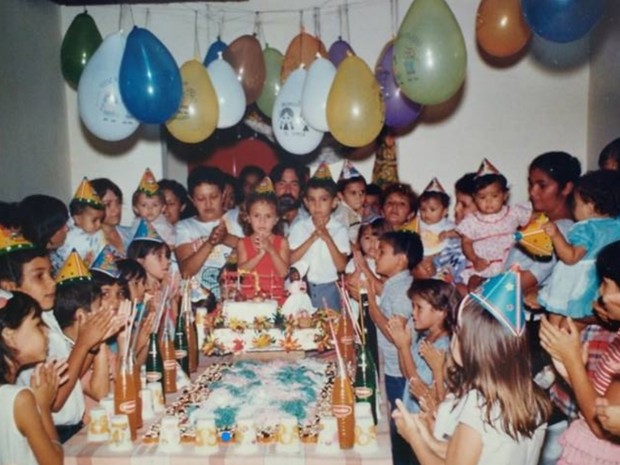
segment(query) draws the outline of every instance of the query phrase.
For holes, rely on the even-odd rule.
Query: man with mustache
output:
[[[305,209],[301,207],[301,194],[304,187],[306,176],[306,169],[303,165],[290,161],[285,161],[275,165],[270,174],[270,175],[278,201],[278,214],[281,216],[284,223],[284,235],[287,236],[293,224],[308,217],[308,213]]]

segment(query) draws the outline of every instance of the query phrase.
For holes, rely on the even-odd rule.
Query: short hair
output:
[[[102,198],[104,197],[107,191],[113,192],[119,199],[122,204],[123,194],[119,186],[109,179],[107,178],[97,178],[90,180],[90,183],[93,188],[99,197]]]
[[[595,211],[600,214],[614,218],[620,215],[620,173],[615,171],[603,170],[598,170],[589,172],[580,177],[575,187],[574,193],[579,195],[585,202],[591,202],[594,206]]]
[[[151,194],[140,189],[137,189],[132,195],[132,206],[135,207],[138,201],[139,197],[143,194],[147,196],[149,198],[151,198],[158,197],[163,206],[165,203],[165,198],[163,193],[161,189],[158,188],[156,191]]]
[[[381,197],[382,193],[382,189],[379,185],[372,183],[370,183],[366,185],[366,195],[371,195]]]
[[[620,286],[620,240],[607,245],[601,249],[596,258],[596,268],[598,276],[601,281],[605,278],[610,279],[616,283],[616,285]]]
[[[39,194],[26,197],[20,202],[19,206],[21,222],[21,232],[26,239],[36,244],[46,247],[53,235],[66,225],[69,218],[67,207],[62,201],[52,196]]]
[[[455,191],[465,195],[473,196],[475,192],[475,184],[476,172],[465,173],[461,178],[459,178],[454,185]]]
[[[75,319],[75,314],[79,308],[85,311],[90,312],[94,294],[94,285],[92,280],[82,280],[84,281],[66,282],[56,287],[55,297],[54,314],[61,328],[65,328],[71,325]]]
[[[492,174],[485,174],[480,176],[476,176],[474,180],[475,186],[474,194],[487,187],[493,184],[499,184],[500,188],[504,193],[509,191],[507,179],[501,174],[490,173]]]
[[[14,283],[18,286],[23,285],[23,269],[24,265],[37,258],[43,257],[47,257],[47,250],[43,247],[38,245],[34,248],[25,250],[18,250],[0,255],[0,280],[5,280]]]
[[[432,199],[435,199],[439,201],[443,208],[448,208],[450,204],[450,199],[449,195],[443,192],[429,191],[425,191],[419,196],[418,203],[420,204],[425,201]]]
[[[342,193],[346,188],[349,184],[358,183],[363,183],[365,190],[367,186],[366,179],[362,176],[356,176],[346,179],[341,179],[337,182],[337,186],[338,192]]]
[[[429,303],[435,310],[443,311],[446,315],[444,321],[444,327],[450,335],[456,322],[456,314],[460,301],[460,296],[453,285],[442,280],[436,279],[423,279],[413,281],[408,291],[408,296],[411,300],[415,295]]]
[[[390,231],[384,233],[379,240],[388,244],[393,248],[395,254],[404,254],[407,259],[407,269],[411,270],[420,263],[423,257],[423,246],[419,234],[407,231]]]
[[[278,183],[282,178],[284,171],[289,169],[294,171],[298,179],[300,187],[300,191],[304,190],[306,182],[306,171],[305,166],[297,162],[290,160],[288,161],[283,161],[273,167],[269,175],[270,178],[274,184]]]
[[[167,257],[170,258],[171,254],[171,251],[168,245],[164,242],[149,240],[138,239],[132,241],[127,249],[127,258],[135,260],[142,259],[152,253],[156,253],[160,250],[164,249]]]
[[[19,229],[21,226],[21,221],[20,217],[19,204],[16,202],[0,202],[0,225],[8,229]]]
[[[529,165],[529,170],[538,169],[545,173],[559,185],[561,191],[569,182],[575,184],[578,180],[581,174],[581,165],[579,160],[575,157],[563,151],[550,151],[537,156]]]
[[[80,199],[72,199],[69,205],[70,216],[74,216],[81,215],[89,208],[99,211],[104,211],[105,208],[103,204],[99,204],[87,203]]]
[[[192,169],[188,176],[187,182],[188,192],[189,196],[193,196],[195,188],[199,185],[204,183],[213,185],[219,188],[220,191],[223,192],[225,185],[224,173],[219,168],[200,165]]]
[[[387,185],[383,191],[383,194],[381,200],[381,207],[383,208],[388,197],[395,193],[399,194],[403,196],[408,200],[410,207],[410,211],[413,213],[417,213],[418,207],[418,196],[413,190],[409,184],[403,183],[392,183]]]
[[[243,186],[246,180],[250,176],[256,176],[260,182],[266,175],[265,171],[261,167],[254,165],[245,165],[239,174],[238,179],[236,193],[236,201],[239,205],[244,199]]]
[[[118,279],[108,274],[98,270],[90,270],[92,278],[93,289],[92,298],[93,300],[98,298],[102,296],[102,288],[105,286],[112,286],[119,283]]]
[[[306,197],[310,189],[323,189],[327,191],[333,199],[337,196],[338,189],[336,183],[331,179],[325,179],[311,178],[307,183],[304,192],[304,197]]]
[[[607,144],[602,150],[599,155],[598,162],[598,166],[602,169],[604,165],[607,160],[615,160],[620,166],[620,138],[616,138]]]
[[[129,289],[129,281],[133,279],[141,280],[145,281],[147,277],[146,269],[135,259],[121,259],[116,261],[116,264],[120,274],[118,281],[119,285],[123,288],[124,293],[128,298],[130,294]]]

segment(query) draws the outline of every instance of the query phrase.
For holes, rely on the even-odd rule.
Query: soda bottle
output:
[[[136,384],[134,380],[134,373],[131,364],[126,357],[121,357],[115,375],[114,392],[115,414],[125,414],[128,416],[132,442],[136,439],[137,428],[136,401],[137,397],[136,388]]]
[[[366,402],[370,403],[373,416],[374,423],[377,424],[376,383],[376,369],[371,354],[365,345],[358,346],[356,360],[357,358],[356,373],[354,387],[356,402]]]
[[[337,418],[339,444],[341,449],[349,449],[353,448],[355,441],[355,424],[354,407],[355,397],[353,387],[341,356],[339,358],[339,367],[338,374],[334,381],[332,396],[332,415]]]
[[[379,359],[378,353],[377,332],[376,327],[370,316],[368,294],[366,288],[362,287],[359,293],[359,302],[360,306],[359,319],[361,331],[364,335],[365,344],[371,355],[374,363],[374,367],[377,367]]]
[[[187,339],[187,347],[189,359],[189,372],[196,373],[198,366],[198,348],[196,326],[194,317],[191,306],[191,299],[190,295],[191,291],[189,279],[187,280],[185,285],[181,307],[181,312],[184,316],[185,328],[185,332]]]
[[[140,365],[137,363],[134,352],[130,351],[128,360],[129,368],[132,372],[136,395],[136,426],[139,430],[143,425],[142,416],[142,403],[141,388],[142,390],[140,375]]]
[[[164,393],[167,394],[175,393],[177,391],[176,380],[176,362],[174,345],[167,329],[163,333],[161,352],[163,361],[163,377]]]
[[[185,312],[181,311],[177,317],[177,321],[174,340],[174,350],[176,360],[180,365],[185,373],[190,376],[189,361],[188,340],[186,332],[186,322],[185,324],[186,317]]]
[[[347,370],[352,370],[355,365],[355,351],[353,327],[348,312],[343,309],[342,313],[339,319],[338,329],[336,337],[340,352],[341,355],[346,365]]]
[[[146,372],[147,382],[159,382],[162,386],[162,393],[164,386],[163,381],[164,373],[162,356],[157,339],[157,333],[151,332],[149,339],[149,343],[146,364]]]

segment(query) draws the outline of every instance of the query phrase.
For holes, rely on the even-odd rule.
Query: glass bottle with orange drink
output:
[[[128,416],[132,442],[136,439],[138,422],[137,419],[136,402],[137,400],[136,383],[134,379],[134,374],[133,367],[129,361],[127,356],[122,356],[119,361],[115,376],[114,391],[115,414],[125,414]]]
[[[338,360],[338,374],[334,381],[332,396],[332,415],[337,418],[339,444],[341,449],[349,449],[353,448],[355,441],[355,421],[354,410],[355,396],[353,387],[344,362],[343,358],[339,353]]]

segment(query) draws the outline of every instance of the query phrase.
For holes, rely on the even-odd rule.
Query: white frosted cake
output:
[[[222,316],[226,324],[232,320],[242,321],[248,323],[252,323],[255,318],[271,318],[277,313],[278,305],[275,300],[253,301],[237,301],[225,300],[223,303]]]

